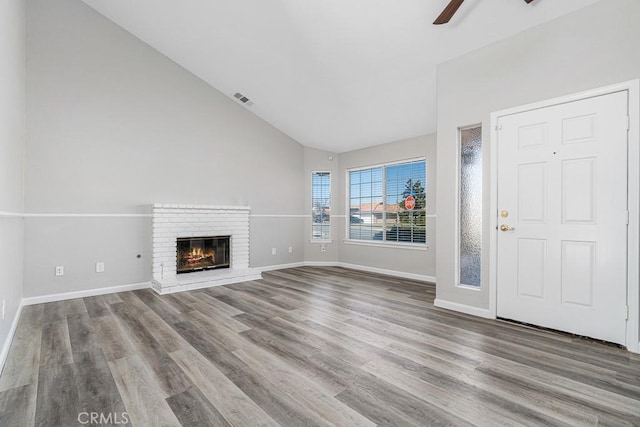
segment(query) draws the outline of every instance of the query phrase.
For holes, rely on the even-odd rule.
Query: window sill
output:
[[[331,239],[313,239],[309,241],[312,244],[328,244],[333,243],[333,240]]]
[[[402,249],[422,251],[427,251],[429,248],[429,246],[425,244],[397,243],[381,242],[377,242],[362,240],[357,240],[345,239],[343,242],[346,244],[360,246],[366,246],[384,248]]]

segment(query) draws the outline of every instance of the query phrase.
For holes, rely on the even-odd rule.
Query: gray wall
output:
[[[488,273],[488,239],[490,232],[489,191],[484,192],[483,286],[480,291],[462,289],[455,284],[456,230],[457,133],[458,127],[481,123],[483,125],[485,189],[489,188],[489,165],[490,113],[495,111],[633,79],[640,78],[640,4],[637,0],[605,0],[589,6],[577,12],[524,32],[516,36],[442,64],[438,68],[438,172],[437,279],[437,299],[483,309],[489,308]]]
[[[435,241],[435,215],[436,143],[436,135],[427,135],[344,153],[338,155],[310,149],[306,150],[307,187],[311,188],[310,180],[311,170],[332,170],[332,243],[327,245],[327,252],[321,252],[319,244],[307,243],[305,252],[306,261],[315,262],[339,262],[366,267],[389,270],[434,278],[435,274],[435,253],[433,245]],[[426,251],[392,248],[381,245],[365,246],[345,243],[345,223],[347,219],[346,192],[346,174],[348,169],[416,158],[425,156],[427,163],[427,214],[432,216],[427,219],[427,241],[430,248]],[[311,235],[311,219],[309,217],[305,228],[307,241]],[[311,206],[309,195],[306,201],[310,213]],[[329,155],[333,155],[333,160],[328,160]]]
[[[136,283],[151,280],[150,233],[151,219],[134,215],[149,214],[151,203],[180,203],[251,206],[253,215],[251,229],[251,266],[262,266],[303,261],[303,218],[287,216],[304,214],[304,151],[302,146],[77,0],[27,0],[27,136],[25,182],[25,209],[28,214],[25,236],[25,297]],[[95,273],[95,261],[105,261],[106,273]],[[54,277],[55,265],[65,265],[64,277]],[[270,248],[277,247],[278,254],[272,257]],[[291,255],[287,250],[289,246],[295,247]]]
[[[23,161],[25,130],[25,9],[23,0],[5,0],[0,3],[0,213],[0,278],[0,305],[3,300],[6,304],[4,319],[0,320],[0,346],[8,343],[7,338],[22,297],[23,246],[23,218],[19,215],[23,209]]]

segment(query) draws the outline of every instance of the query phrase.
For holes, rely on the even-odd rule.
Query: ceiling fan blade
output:
[[[451,0],[449,4],[445,8],[442,12],[433,23],[435,25],[439,25],[444,24],[449,22],[463,2],[465,0]]]
[[[534,0],[524,0],[528,5],[530,3]]]

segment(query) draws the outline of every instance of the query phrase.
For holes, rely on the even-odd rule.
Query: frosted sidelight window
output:
[[[482,234],[482,133],[481,126],[460,130],[460,232],[459,240],[460,244],[460,284],[479,287],[481,283],[481,256]]]
[[[330,172],[312,172],[312,240],[330,240],[330,234],[331,184],[331,176]]]

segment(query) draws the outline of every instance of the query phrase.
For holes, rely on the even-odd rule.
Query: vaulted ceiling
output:
[[[248,109],[304,145],[337,153],[434,132],[436,128],[436,64],[510,36],[588,5],[599,0],[534,0],[529,6],[522,0],[470,0],[465,2],[451,22],[443,26],[435,26],[431,23],[446,5],[448,0],[95,0],[82,0],[87,4],[231,98],[239,91],[255,103]]]

